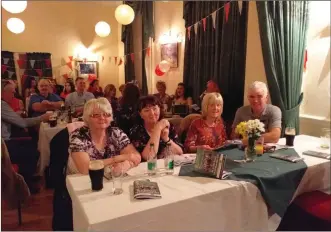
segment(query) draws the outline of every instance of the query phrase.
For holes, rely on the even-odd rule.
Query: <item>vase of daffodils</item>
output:
[[[265,131],[264,126],[264,124],[257,119],[253,120],[251,120],[239,123],[234,131],[244,139],[247,139],[248,143],[246,148],[245,151],[245,158],[246,162],[250,162],[254,161],[256,156],[255,145],[256,141],[260,138],[262,133]]]

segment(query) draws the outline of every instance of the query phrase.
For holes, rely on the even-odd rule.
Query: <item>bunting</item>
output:
[[[119,57],[115,56],[114,59],[115,57],[115,65],[117,65],[117,58]]]
[[[18,61],[17,59],[17,63],[20,69],[24,69],[24,64],[25,64],[24,60],[19,59]]]
[[[190,38],[191,26],[187,28],[188,38],[190,41]]]
[[[243,2],[242,1],[238,1],[238,4],[240,16],[242,13],[242,4]]]
[[[216,12],[217,11],[213,12],[211,16],[212,16],[212,21],[213,27],[215,30],[216,26]]]
[[[194,23],[194,28],[195,34],[197,34],[198,26],[199,22],[198,21],[195,25]]]
[[[49,59],[45,59],[46,66],[49,67],[51,66],[51,60]]]
[[[1,70],[3,74],[7,69],[7,66],[5,65],[1,65]]]
[[[10,79],[15,72],[10,71],[6,71],[8,72],[8,78]]]
[[[225,15],[226,23],[228,20],[230,8],[230,2],[229,2],[227,3],[226,3],[224,7]]]
[[[206,31],[206,18],[204,18],[202,19],[204,32]]]
[[[104,60],[104,56],[102,56],[102,63]]]
[[[5,66],[6,65],[7,65],[9,61],[9,58],[3,58]]]
[[[132,63],[134,63],[134,53],[131,53],[130,56]]]
[[[149,46],[146,50],[146,54],[150,57],[150,53],[151,49]]]
[[[35,60],[30,60],[30,64],[32,68],[34,68]]]
[[[38,73],[39,77],[42,77],[42,69],[36,69],[34,70]]]
[[[118,65],[119,67],[122,63],[122,59],[121,57]]]

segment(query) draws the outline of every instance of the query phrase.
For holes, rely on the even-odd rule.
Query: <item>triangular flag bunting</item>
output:
[[[30,64],[32,69],[34,68],[35,60],[30,60]]]
[[[134,63],[134,53],[131,53],[130,55],[132,63]]]
[[[188,37],[189,41],[190,39],[190,37],[191,27],[190,25],[187,29]]]
[[[229,15],[230,7],[230,2],[229,2],[225,4],[224,8],[225,12],[225,17],[227,23]]]
[[[119,57],[115,56],[114,59],[115,57],[115,65],[117,65],[117,58]]]
[[[204,32],[206,31],[206,18],[204,18],[202,19]]]
[[[242,4],[243,2],[242,1],[238,1],[239,12],[241,16],[242,10]]]
[[[149,46],[146,50],[146,54],[150,57],[151,53],[150,55],[151,48]]]
[[[45,63],[48,68],[51,66],[51,60],[49,59],[45,59]]]
[[[308,55],[307,50],[305,50],[304,59],[304,72],[305,72],[307,67]]]
[[[63,74],[62,76],[66,79],[68,79],[68,74]]]
[[[121,57],[118,65],[119,67],[122,63],[122,59]]]
[[[7,66],[5,65],[1,65],[1,70],[3,74],[7,69]]]
[[[24,67],[24,63],[25,61],[20,59],[18,60],[17,61],[18,65],[20,69],[23,69]]]
[[[42,69],[35,69],[35,70],[38,74],[40,78],[42,75]]]
[[[15,72],[9,71],[8,72],[8,77],[11,78],[14,73]]]
[[[69,62],[65,64],[68,66],[72,71],[72,62]]]
[[[199,22],[198,22],[194,24],[194,30],[196,35],[197,35],[198,27]]]
[[[72,61],[73,60],[73,56],[68,56],[69,60]]]
[[[111,62],[111,57],[109,57],[109,62]]]
[[[216,11],[211,14],[212,18],[212,21],[213,27],[215,30],[216,24]]]
[[[3,58],[5,66],[6,64],[7,66],[9,59],[10,58]]]
[[[104,60],[104,56],[102,56],[102,63]]]

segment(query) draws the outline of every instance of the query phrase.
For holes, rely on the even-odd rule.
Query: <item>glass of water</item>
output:
[[[112,190],[114,195],[118,195],[123,193],[122,185],[123,171],[123,164],[121,163],[116,163],[118,164],[114,164],[111,168],[111,174],[112,178],[113,186]]]
[[[330,147],[330,136],[331,132],[330,128],[323,128],[322,131],[321,139],[321,143],[320,147],[324,149],[329,149]]]

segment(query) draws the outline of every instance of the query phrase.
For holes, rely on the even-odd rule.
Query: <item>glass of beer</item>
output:
[[[331,135],[330,137],[331,133],[330,128],[322,128],[321,144],[320,147],[324,149],[329,149],[330,145],[330,139]]]
[[[119,195],[119,194],[123,193],[122,185],[123,169],[123,164],[121,163],[117,163],[111,167],[111,173],[113,185],[113,189],[112,190],[114,195]]]
[[[289,146],[294,146],[294,142],[295,136],[296,135],[295,128],[291,127],[286,127],[285,131],[286,145]]]
[[[263,148],[264,142],[264,137],[261,136],[260,138],[256,140],[255,147],[256,154],[259,156],[263,155],[264,147]]]
[[[89,174],[91,181],[91,186],[93,191],[99,191],[103,189],[103,184],[104,168],[104,164],[102,160],[91,160],[89,164]]]
[[[49,123],[50,127],[56,127],[57,125],[57,117],[53,112],[53,114],[49,119]]]

